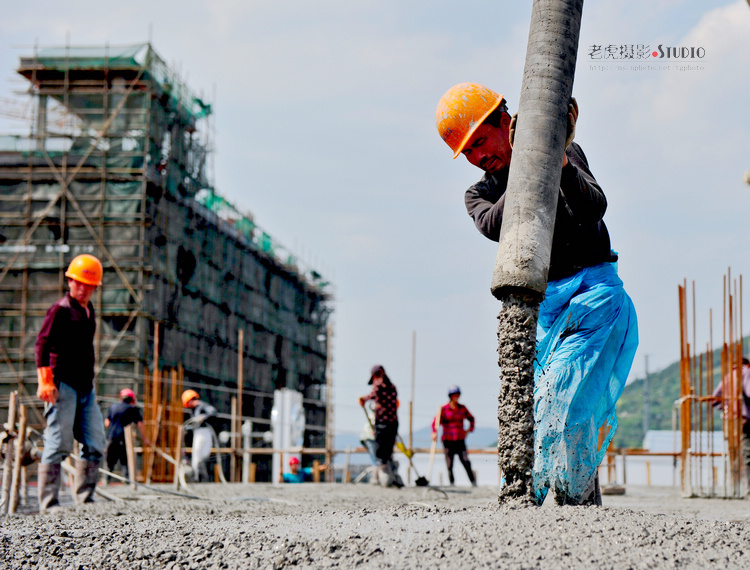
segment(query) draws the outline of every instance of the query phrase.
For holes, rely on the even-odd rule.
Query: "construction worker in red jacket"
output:
[[[476,486],[476,480],[469,459],[465,441],[467,434],[475,430],[475,419],[466,407],[458,402],[461,392],[459,386],[453,386],[448,390],[449,402],[441,408],[439,416],[433,420],[432,429],[432,438],[435,442],[437,438],[438,427],[442,425],[442,435],[441,439],[443,444],[450,485],[454,486],[455,482],[453,471],[454,456],[458,456],[467,474],[472,486]],[[469,421],[469,430],[465,428],[465,421]]]
[[[65,273],[70,291],[48,310],[37,339],[35,349],[38,383],[37,396],[46,403],[45,409],[46,427],[44,433],[44,448],[38,475],[39,510],[43,513],[60,506],[58,500],[61,464],[73,450],[74,438],[80,442],[80,454],[76,463],[75,498],[77,503],[92,502],[98,476],[100,462],[105,453],[106,443],[102,413],[97,403],[93,384],[95,359],[93,339],[96,329],[94,308],[90,300],[97,287],[101,284],[103,269],[101,262],[95,256],[85,254],[74,257]]]

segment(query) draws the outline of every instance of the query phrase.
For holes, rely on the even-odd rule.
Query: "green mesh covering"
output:
[[[172,107],[187,114],[189,120],[193,121],[209,116],[212,110],[211,106],[195,95],[191,91],[167,65],[148,43],[127,46],[85,47],[68,47],[39,49],[33,58],[22,58],[22,67],[60,71],[90,69],[123,69],[144,70],[145,78],[150,79],[162,96],[168,98]]]

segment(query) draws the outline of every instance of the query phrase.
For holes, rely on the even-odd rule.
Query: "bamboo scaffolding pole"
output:
[[[131,423],[124,428],[124,435],[126,451],[126,457],[129,477],[135,480],[135,464],[136,466],[133,438],[133,427]],[[131,484],[132,490],[136,488],[135,484]]]
[[[12,472],[14,453],[13,445],[12,444],[15,433],[17,410],[17,392],[13,391],[9,396],[8,428],[7,430],[8,438],[6,444],[6,455],[4,460],[4,464],[2,484],[2,514],[8,514],[10,499],[10,489],[12,478]]]
[[[230,424],[232,427],[232,435],[230,439],[230,455],[229,459],[230,465],[230,482],[235,482],[235,477],[237,464],[236,459],[237,459],[236,452],[237,452],[236,445],[236,436],[237,432],[235,430],[237,423],[238,415],[237,411],[238,405],[238,400],[237,396],[232,396],[230,400],[230,407],[231,415]],[[221,466],[217,464],[215,467],[221,468]]]
[[[182,369],[173,369],[169,372],[170,384],[169,400],[162,403],[171,407],[173,416],[170,424],[165,426],[165,438],[172,437],[172,445],[169,447],[174,447],[174,440],[173,427],[176,422],[182,423],[182,408],[176,403],[181,401],[180,396],[182,391],[180,378]],[[172,466],[164,461],[163,466],[164,471],[163,480],[169,480],[169,474]]]
[[[158,445],[157,440],[161,423],[164,406],[159,402],[156,421],[153,427],[151,441],[152,447],[148,450],[148,457],[145,474],[145,482],[150,485],[153,471],[155,457],[158,452],[161,451],[157,446]]]
[[[327,325],[326,368],[326,430],[325,453],[327,469],[327,481],[333,482],[334,478],[333,463],[333,453],[335,421],[332,400],[333,395],[332,380],[332,342],[333,332],[331,324]],[[283,467],[283,459],[281,464]]]
[[[175,452],[174,454],[175,464],[173,483],[174,488],[178,489],[180,485],[180,469],[182,452],[183,432],[183,424],[178,424],[176,431],[176,444],[174,448]]]
[[[12,476],[12,486],[10,496],[10,502],[8,512],[10,514],[15,514],[19,501],[19,486],[21,481],[22,467],[26,437],[27,419],[26,406],[20,404],[20,414],[19,425],[15,443],[15,453]]]
[[[234,452],[231,456],[236,466],[232,468],[231,481],[241,480],[236,470],[239,458],[242,451],[242,445],[241,430],[243,418],[244,388],[244,329],[238,329],[238,356],[237,379],[237,410],[236,423],[233,427],[233,444]]]

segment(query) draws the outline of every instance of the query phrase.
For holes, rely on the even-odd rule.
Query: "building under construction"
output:
[[[22,402],[31,407],[30,422],[42,427],[41,404],[36,398],[35,340],[46,311],[66,290],[64,273],[73,256],[89,252],[104,262],[104,281],[92,300],[97,314],[97,392],[104,403],[113,401],[121,388],[132,388],[145,404],[146,427],[164,449],[176,446],[176,426],[183,422],[179,396],[184,388],[193,388],[218,409],[237,443],[240,423],[249,419],[256,435],[269,429],[275,389],[288,388],[303,393],[305,423],[304,446],[321,449],[326,443],[330,287],[316,271],[306,270],[251,219],[214,192],[207,171],[212,106],[193,94],[148,44],[123,47],[38,49],[21,60],[17,72],[27,80],[30,105],[28,134],[0,136],[0,377],[3,406],[10,392],[17,390]],[[169,465],[151,461],[157,481],[160,468],[168,478]],[[268,468],[258,456],[259,480]]]

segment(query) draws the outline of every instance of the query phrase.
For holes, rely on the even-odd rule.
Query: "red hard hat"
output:
[[[291,457],[289,461],[289,465],[299,465],[300,463],[300,462],[299,458],[295,457]]]
[[[134,392],[130,389],[126,388],[120,391],[119,395],[120,399],[125,400],[123,399],[129,398],[133,400],[135,403],[136,399]]]

